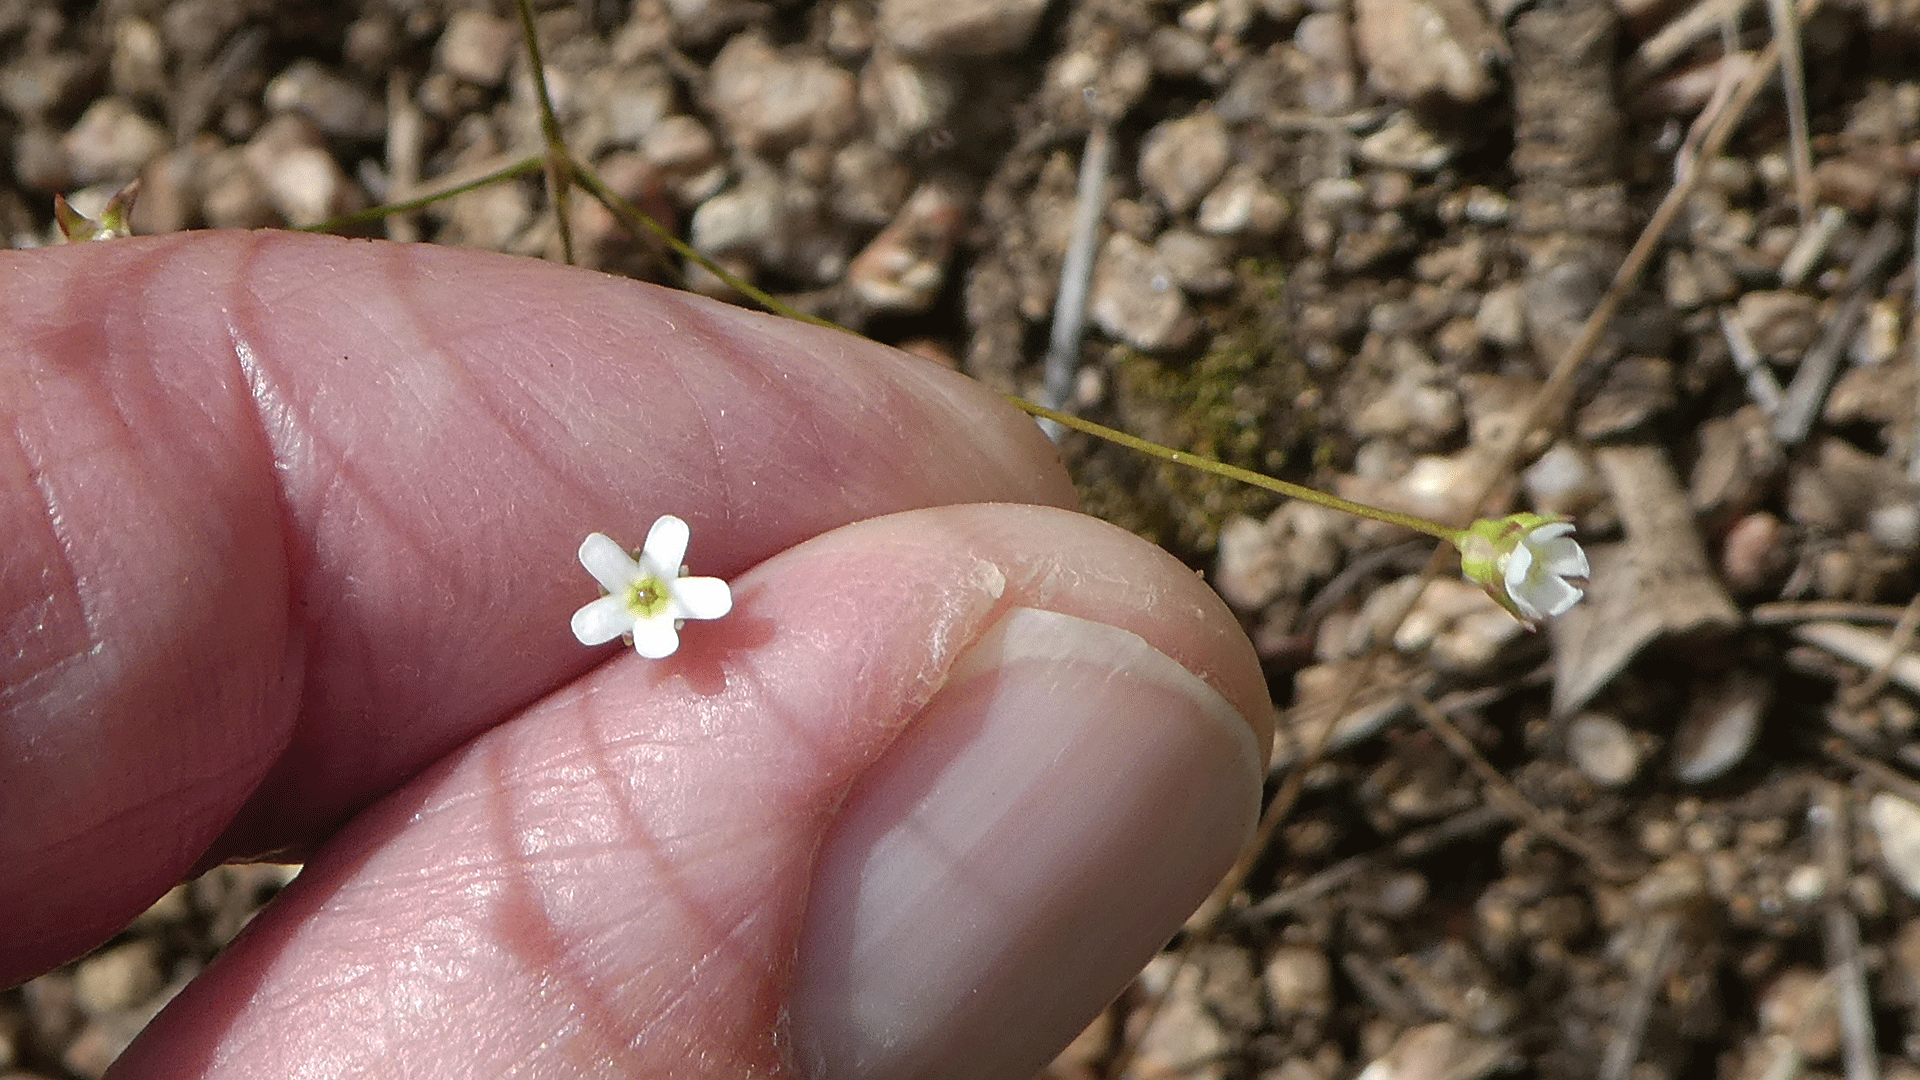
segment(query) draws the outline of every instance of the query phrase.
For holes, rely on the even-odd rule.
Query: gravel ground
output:
[[[726,268],[790,302],[1024,394],[1173,445],[1446,521],[1471,518],[1476,496],[1576,518],[1596,568],[1590,603],[1533,636],[1446,569],[1422,583],[1432,544],[1069,436],[1087,507],[1161,542],[1205,571],[1248,624],[1287,712],[1275,758],[1273,830],[1234,899],[1212,907],[1052,1069],[1054,1076],[1333,1078],[1920,1076],[1920,659],[1912,655],[1920,532],[1913,195],[1920,156],[1920,7],[1911,0],[1831,0],[1820,8],[1631,0],[880,0],[778,5],[751,0],[584,0],[539,10],[548,77],[567,144],[609,184]],[[436,0],[271,5],[260,0],[128,0],[91,7],[0,0],[0,120],[14,150],[0,189],[0,227],[15,247],[52,242],[52,194],[91,208],[138,174],[135,231],[308,225],[510,166],[540,147],[535,96],[511,9]],[[177,889],[96,954],[0,997],[0,1077],[91,1078],[294,871],[230,866]],[[560,236],[536,173],[370,226],[388,236],[556,257]],[[727,296],[724,282],[625,235],[607,212],[578,197],[569,217],[579,262]],[[1569,401],[1506,457],[1544,387]],[[1762,80],[1779,53],[1805,76]],[[1661,243],[1633,249],[1657,216]]]

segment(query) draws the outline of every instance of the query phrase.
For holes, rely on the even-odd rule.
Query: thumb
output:
[[[120,1062],[123,1077],[630,1075],[640,1076],[1015,1077],[1031,1075],[1120,989],[1230,864],[1256,817],[1268,708],[1251,648],[1222,604],[1172,558],[1097,520],[1046,508],[974,505],[916,511],[843,527],[774,557],[736,581],[736,609],[724,620],[691,626],[679,653],[655,664],[626,653],[474,741],[350,823],[216,965],[177,998]]]

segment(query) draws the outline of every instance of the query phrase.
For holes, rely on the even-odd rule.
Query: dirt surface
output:
[[[1052,1069],[1058,1077],[1737,1077],[1920,1077],[1920,660],[1912,655],[1917,564],[1914,183],[1920,155],[1920,11],[1906,0],[1832,0],[1779,33],[1784,8],[1613,0],[939,0],[774,5],[753,0],[589,0],[541,6],[538,23],[564,137],[609,184],[729,269],[796,304],[1027,395],[1172,445],[1452,523],[1520,507],[1572,516],[1595,564],[1588,604],[1531,636],[1445,566],[1421,584],[1433,544],[1070,435],[1065,444],[1090,509],[1150,536],[1202,568],[1246,619],[1286,713],[1270,791],[1287,806],[1234,898],[1190,930]],[[305,225],[509,166],[539,149],[535,97],[512,10],[434,0],[307,4],[209,0],[70,6],[0,1],[0,117],[14,152],[0,191],[0,224],[15,247],[51,242],[54,192],[87,209],[139,174],[135,231]],[[286,868],[225,868],[175,891],[97,954],[0,997],[0,1077],[92,1077],[288,876]],[[536,174],[367,227],[377,234],[556,257],[561,235]],[[608,214],[577,196],[569,220],[579,262],[726,295],[726,285],[625,235]],[[1799,57],[1806,76],[1742,91],[1778,52]],[[1658,243],[1628,255],[1675,185],[1683,187]],[[1790,142],[1792,97],[1807,103],[1806,168]],[[1529,413],[1564,361],[1567,396]]]

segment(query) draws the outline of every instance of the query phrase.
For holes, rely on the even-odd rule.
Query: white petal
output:
[[[1572,522],[1560,521],[1545,523],[1537,527],[1529,533],[1524,542],[1528,544],[1538,546],[1549,540],[1569,535],[1575,530]]]
[[[675,580],[669,584],[680,617],[688,619],[715,619],[724,616],[732,609],[731,589],[724,580],[713,577],[687,577]]]
[[[579,550],[579,561],[608,593],[619,594],[638,576],[639,567],[627,552],[605,534],[596,532],[589,535],[583,542]]]
[[[1569,539],[1555,544],[1553,550],[1542,553],[1542,561],[1549,572],[1562,577],[1584,579],[1590,577],[1590,566],[1584,552],[1577,543]]]
[[[678,634],[675,620],[670,614],[639,620],[631,625],[635,649],[641,656],[653,659],[666,658],[678,649]]]
[[[677,577],[683,564],[690,537],[690,527],[681,519],[672,515],[662,515],[651,527],[643,548],[643,558],[652,563],[661,578],[671,579]]]
[[[1508,556],[1502,570],[1503,582],[1509,595],[1514,596],[1524,589],[1529,575],[1533,572],[1534,556],[1532,549],[1524,542],[1515,546]]]
[[[1582,590],[1558,577],[1549,577],[1537,583],[1532,590],[1531,603],[1521,605],[1535,607],[1547,617],[1556,617],[1566,613],[1580,601],[1583,595]]]
[[[595,646],[611,641],[628,632],[633,626],[633,617],[617,596],[606,596],[589,603],[576,611],[570,622],[576,638],[584,645]]]

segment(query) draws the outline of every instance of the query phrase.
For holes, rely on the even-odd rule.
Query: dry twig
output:
[[[1859,927],[1844,886],[1852,869],[1844,788],[1825,782],[1818,789],[1807,816],[1816,853],[1831,885],[1823,914],[1823,941],[1831,979],[1834,983],[1841,1031],[1846,1080],[1878,1080],[1879,1070],[1871,1012],[1860,951]]]

